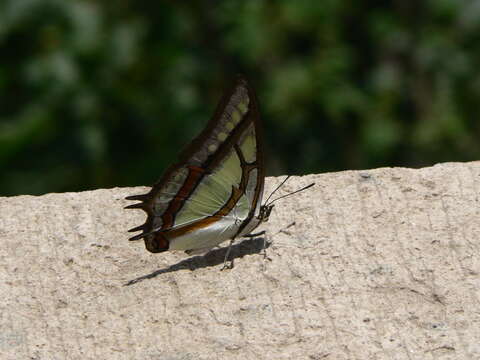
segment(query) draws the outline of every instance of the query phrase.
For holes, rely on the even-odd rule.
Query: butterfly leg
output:
[[[268,241],[266,232],[264,232],[263,243],[263,250],[262,248],[263,256],[264,260],[272,261],[272,260],[267,254],[267,245]]]
[[[257,233],[254,233],[243,235],[243,237],[248,238],[252,238],[264,235],[263,240],[261,252],[263,253],[264,260],[268,260],[271,261],[271,260],[267,255],[266,248],[267,250],[267,244],[268,240],[267,239],[266,232],[265,230]]]
[[[224,264],[221,270],[221,271],[234,268],[233,267],[233,258],[228,264],[228,258],[231,251],[232,246],[235,240],[236,239],[231,239],[226,253],[224,259]]]
[[[262,254],[263,252],[263,260],[261,264],[261,268],[263,272],[265,272],[267,268],[267,259],[268,261],[272,261],[272,260],[267,254],[267,247],[270,242],[268,240],[266,232],[263,238],[263,247],[261,251]]]

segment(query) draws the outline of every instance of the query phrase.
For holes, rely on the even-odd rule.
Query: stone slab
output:
[[[264,228],[271,244],[267,250],[270,261],[261,256],[263,237],[246,240],[234,246],[235,267],[228,271],[220,271],[226,249],[217,249],[206,255],[189,257],[182,253],[151,254],[145,250],[142,242],[129,243],[127,229],[143,223],[145,215],[139,210],[123,210],[125,196],[144,192],[147,188],[116,188],[83,192],[0,198],[0,359],[155,359],[162,360],[259,359],[480,359],[480,223],[479,210],[480,162],[442,164],[422,169],[387,168],[294,177],[280,190],[283,194],[315,181],[314,188],[278,202]],[[267,179],[266,193],[281,181],[281,177]]]

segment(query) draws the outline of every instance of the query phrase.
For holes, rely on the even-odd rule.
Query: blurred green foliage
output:
[[[480,124],[476,119],[480,94],[480,2],[473,0],[381,1],[301,0],[146,1],[142,0],[96,1],[91,0],[0,0],[0,195],[36,194],[153,183],[186,143],[200,131],[211,116],[223,90],[236,73],[244,73],[257,89],[265,130],[269,175],[300,174],[388,166],[423,166],[438,162],[474,160],[480,158]]]

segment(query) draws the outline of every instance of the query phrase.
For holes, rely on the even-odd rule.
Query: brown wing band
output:
[[[189,172],[188,176],[184,183],[180,189],[170,202],[169,206],[162,216],[162,229],[167,229],[172,227],[174,223],[174,219],[176,214],[182,207],[184,203],[194,191],[197,185],[202,178],[205,172],[205,170],[199,167],[193,166],[188,166]]]

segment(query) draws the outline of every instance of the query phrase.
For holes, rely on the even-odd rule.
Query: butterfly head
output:
[[[261,222],[265,222],[269,220],[269,217],[274,205],[270,204],[265,204],[260,207],[260,211],[258,217],[258,218],[260,221]]]

